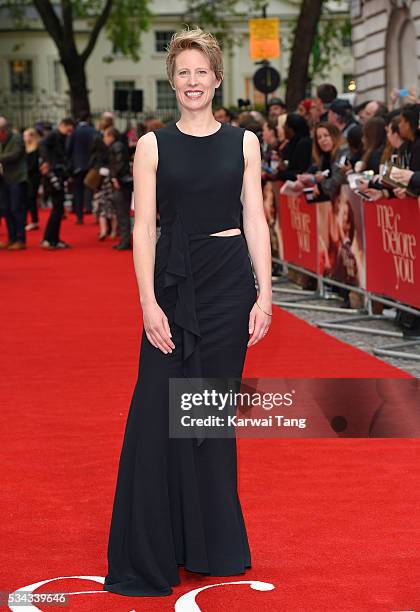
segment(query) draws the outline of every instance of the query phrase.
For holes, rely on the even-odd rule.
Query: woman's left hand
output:
[[[249,333],[252,334],[247,345],[249,347],[255,344],[263,338],[268,332],[271,322],[272,317],[267,314],[272,312],[272,308],[271,301],[266,300],[262,301],[259,297],[257,301],[254,305],[250,312],[249,319]]]
[[[404,188],[397,188],[393,190],[395,195],[398,199],[403,199],[407,197],[407,190]]]
[[[408,169],[401,169],[399,168],[391,171],[391,178],[398,182],[405,183],[403,184],[408,184],[411,178],[414,173],[412,170]]]

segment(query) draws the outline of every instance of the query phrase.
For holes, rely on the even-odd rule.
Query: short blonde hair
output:
[[[198,27],[191,30],[187,28],[173,34],[169,43],[166,48],[167,54],[166,63],[167,74],[172,87],[175,68],[175,61],[179,53],[187,49],[196,49],[202,52],[209,60],[211,68],[215,74],[217,80],[223,80],[223,58],[221,48],[215,36],[210,33],[205,31]]]

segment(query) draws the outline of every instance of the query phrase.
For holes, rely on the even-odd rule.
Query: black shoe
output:
[[[83,219],[77,219],[75,223],[77,225],[79,225],[84,224]]]
[[[67,243],[63,241],[59,241],[55,244],[55,248],[59,249],[63,249],[70,248],[70,245]]]
[[[132,248],[131,244],[130,244],[118,243],[120,244],[113,245],[112,248],[118,250],[131,250]]]
[[[282,276],[284,272],[282,264],[274,263],[272,265],[272,276],[277,277],[278,277]]]
[[[339,307],[342,308],[351,309],[352,307],[349,298],[344,298],[343,302],[341,303]]]

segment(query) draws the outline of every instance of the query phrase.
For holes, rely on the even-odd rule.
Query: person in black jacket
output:
[[[61,120],[57,128],[53,130],[44,138],[39,142],[40,167],[40,171],[44,178],[44,187],[50,196],[53,208],[46,226],[41,246],[46,249],[66,248],[70,246],[59,238],[61,222],[64,212],[64,203],[65,195],[64,184],[69,174],[69,163],[66,151],[66,143],[67,137],[73,133],[75,126],[75,122],[70,118],[66,118]]]
[[[392,190],[381,190],[381,197],[391,197],[406,198],[408,192],[412,195],[420,196],[420,131],[418,128],[420,116],[420,105],[410,105],[403,108],[397,115],[391,118],[398,122],[398,129],[399,137],[404,140],[395,155],[398,169],[393,170],[392,176],[396,181],[407,185],[407,188],[399,187]]]
[[[74,179],[74,211],[77,217],[76,224],[83,224],[83,217],[85,202],[86,200],[86,209],[91,208],[92,192],[83,184],[88,171],[90,151],[93,139],[96,133],[95,129],[89,122],[90,118],[88,112],[82,111],[79,116],[79,123],[68,141],[68,154],[71,164],[71,168]]]
[[[129,160],[129,151],[127,146],[119,140],[119,133],[116,128],[110,127],[105,130],[104,135],[104,142],[109,148],[109,165],[111,181],[114,191],[113,196],[113,200],[117,215],[120,234],[120,243],[112,246],[118,250],[127,250],[132,248],[131,243],[131,235],[130,212],[133,181]]]
[[[338,128],[332,124],[328,123],[318,123],[314,128],[314,139],[312,153],[312,163],[306,173],[298,176],[298,180],[305,185],[313,187],[313,201],[321,201],[334,200],[338,195],[342,186],[346,181],[346,172],[351,169],[348,160],[349,150]]]
[[[278,170],[274,173],[265,177],[268,180],[279,180],[284,181],[289,180],[296,181],[297,175],[306,172],[311,163],[312,143],[308,124],[303,117],[295,113],[289,113],[287,117],[284,128],[286,137],[288,142],[281,151],[281,159],[278,166]]]
[[[408,191],[420,196],[420,132],[419,128],[420,112],[420,105],[408,105],[401,110],[399,122],[399,132],[400,136],[404,141],[399,150],[399,160],[403,168],[398,171],[393,173],[393,177],[400,182],[407,183],[407,189],[394,189],[395,195],[401,198],[406,197]]]

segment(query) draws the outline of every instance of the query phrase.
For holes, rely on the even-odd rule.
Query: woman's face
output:
[[[23,134],[23,139],[25,144],[28,145],[32,144],[33,143],[35,139],[33,133],[29,130],[25,130]]]
[[[314,100],[313,100],[311,104],[309,113],[310,119],[311,120],[313,124],[319,122],[321,116],[321,112],[319,104],[318,104],[316,99]]]
[[[220,85],[221,80],[216,79],[215,73],[210,66],[210,62],[207,56],[197,49],[186,49],[180,53],[176,57],[173,82],[178,102],[184,109],[194,111],[203,109],[210,105],[214,96],[215,89]]]
[[[306,109],[303,103],[299,103],[297,110],[298,114],[302,116],[302,117],[306,117],[307,113]]]
[[[410,124],[405,117],[401,116],[399,120],[399,130],[401,138],[405,139],[409,139],[411,136],[411,129]]]
[[[267,123],[264,123],[263,128],[262,135],[263,141],[267,144],[275,144],[276,140],[276,136],[272,129],[269,127]]]
[[[321,127],[317,129],[317,142],[321,151],[327,153],[332,151],[333,147],[333,142],[332,138],[330,134],[326,128]]]
[[[277,129],[277,137],[279,142],[282,143],[286,138],[284,127],[284,123],[279,119],[278,118]]]
[[[389,124],[386,128],[387,139],[391,146],[391,147],[395,149],[399,147],[401,143],[400,137],[398,133],[399,132],[393,132]]]
[[[110,146],[114,141],[114,139],[112,135],[108,133],[105,132],[103,136],[103,140],[106,146]]]

